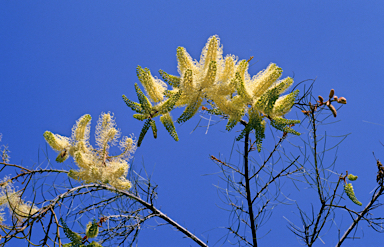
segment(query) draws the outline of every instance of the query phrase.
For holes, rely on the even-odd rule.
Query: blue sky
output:
[[[133,113],[122,100],[122,94],[135,101],[134,83],[138,81],[136,74],[137,65],[149,68],[156,77],[159,69],[177,75],[176,48],[181,45],[197,60],[209,36],[218,34],[226,54],[233,54],[244,60],[254,56],[249,74],[254,75],[273,61],[284,70],[283,76],[293,76],[296,83],[308,79],[316,79],[314,94],[326,96],[332,87],[337,95],[347,97],[348,104],[339,111],[336,124],[324,126],[328,135],[339,136],[351,133],[339,147],[335,171],[340,173],[348,170],[360,176],[354,186],[359,200],[366,204],[375,185],[376,167],[372,151],[379,159],[384,160],[384,150],[380,142],[384,142],[383,84],[384,72],[382,68],[384,49],[384,5],[382,1],[253,1],[15,1],[0,1],[0,131],[3,135],[2,144],[8,144],[12,163],[30,167],[38,163],[38,149],[45,150],[44,131],[49,130],[64,135],[70,135],[72,126],[81,115],[90,114],[93,118],[92,131],[101,112],[114,112],[118,126],[125,136],[133,133],[137,138],[143,124],[132,117]],[[176,125],[180,140],[176,143],[159,124],[157,141],[147,134],[142,146],[136,150],[134,163],[137,168],[144,162],[159,187],[157,205],[167,214],[210,243],[216,243],[226,232],[222,229],[228,222],[228,213],[220,209],[221,203],[214,185],[221,184],[218,166],[209,160],[209,154],[228,159],[236,132],[226,133],[224,124],[212,126],[206,135],[206,128],[198,128],[192,132],[201,117],[196,116],[184,125]],[[283,216],[294,219],[294,207],[279,206],[263,229],[264,233],[271,232],[259,241],[262,246],[298,245],[296,238],[287,228]],[[166,226],[142,230],[138,246],[194,246],[193,242]],[[370,229],[363,223],[359,235],[363,239],[352,242],[354,246],[378,246],[384,238]],[[323,239],[327,246],[334,245],[337,237],[335,227]],[[295,108],[290,117],[303,116]],[[49,156],[52,160],[57,155],[49,148]],[[265,147],[270,148],[274,142],[266,140]],[[200,125],[206,125],[207,121],[203,120]],[[354,208],[350,201],[345,203]],[[349,222],[346,215],[343,222]],[[330,161],[335,157],[330,153]],[[322,246],[320,240],[316,246]],[[306,132],[298,127],[298,131]]]

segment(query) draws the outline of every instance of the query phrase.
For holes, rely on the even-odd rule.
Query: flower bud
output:
[[[335,95],[333,98],[334,101],[338,101],[338,97]]]
[[[348,176],[348,180],[353,181],[357,180],[358,176],[352,175],[354,174],[349,174]]]

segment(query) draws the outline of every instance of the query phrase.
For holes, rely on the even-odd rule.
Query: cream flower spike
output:
[[[223,50],[218,36],[214,35],[209,38],[201,53],[199,61],[194,60],[188,53],[184,47],[177,47],[177,59],[179,76],[170,75],[163,71],[159,71],[162,77],[174,89],[166,91],[163,84],[150,76],[149,69],[147,73],[149,80],[141,80],[152,102],[156,102],[154,94],[159,95],[159,100],[161,92],[171,103],[166,111],[160,111],[158,105],[152,106],[151,102],[144,96],[140,89],[135,85],[140,103],[136,103],[129,100],[124,96],[123,97],[129,107],[138,113],[133,117],[141,121],[146,120],[139,138],[138,146],[150,127],[156,139],[157,131],[153,118],[161,114],[161,121],[172,136],[178,141],[172,119],[168,113],[175,107],[185,106],[184,111],[177,120],[178,123],[185,122],[194,116],[200,108],[207,111],[211,114],[219,115],[228,119],[226,129],[231,130],[247,114],[249,122],[246,132],[255,130],[259,151],[261,146],[267,119],[269,119],[272,126],[281,131],[298,135],[300,134],[290,128],[300,121],[284,119],[284,115],[290,111],[298,94],[298,90],[284,96],[280,96],[293,84],[293,79],[289,77],[279,80],[282,74],[282,69],[272,62],[265,70],[252,77],[248,74],[249,60],[240,60],[232,55],[226,55],[223,59]],[[204,100],[213,108],[200,107]],[[138,73],[139,78],[143,77]]]
[[[129,166],[128,161],[136,148],[136,141],[131,137],[124,137],[118,143],[120,132],[117,128],[115,121],[112,114],[108,113],[102,113],[97,123],[95,140],[98,148],[94,149],[89,143],[90,121],[92,116],[88,115],[84,115],[77,121],[72,130],[72,137],[70,138],[55,135],[48,131],[43,134],[48,143],[55,151],[59,151],[60,153],[57,159],[58,162],[63,162],[65,157],[72,156],[79,170],[70,170],[68,176],[79,181],[86,183],[108,183],[115,188],[128,190],[132,185],[126,178]],[[114,156],[110,155],[109,151],[110,147],[115,145],[119,143],[122,153]]]
[[[183,47],[179,47],[177,50],[178,68],[181,78],[180,83],[180,89],[182,90],[182,94],[180,100],[177,104],[178,106],[187,105],[186,109],[177,121],[178,123],[185,122],[195,115],[198,110],[199,109],[204,98],[209,98],[213,91],[213,89],[219,77],[218,72],[224,72],[223,68],[224,66],[224,61],[222,57],[222,47],[220,47],[220,42],[218,36],[215,35],[209,38],[207,43],[203,49],[201,54],[199,63],[193,60]],[[228,68],[234,67],[232,61],[228,61]]]
[[[164,97],[164,92],[168,86],[161,80],[153,77],[150,72],[148,68],[142,69],[139,65],[137,68],[137,75],[151,101],[157,103],[163,101]]]

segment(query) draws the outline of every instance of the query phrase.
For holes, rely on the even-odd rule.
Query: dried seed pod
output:
[[[323,97],[319,95],[318,97],[321,104],[325,101],[324,100]]]
[[[362,206],[362,203],[359,201],[357,199],[354,192],[352,184],[348,183],[344,185],[344,190],[349,198],[351,199],[351,201],[360,206]]]
[[[345,104],[347,103],[346,98],[342,97],[340,97],[337,101],[338,103]]]
[[[302,111],[305,115],[309,116],[309,111],[302,110]]]
[[[334,89],[331,89],[329,95],[329,99],[331,99],[333,97],[335,92]]]
[[[335,95],[334,94],[333,99],[334,101],[338,101],[338,97]]]
[[[332,112],[335,118],[337,116],[337,112],[334,106],[330,104],[328,106],[329,108]]]
[[[382,163],[378,160],[377,161],[377,165],[380,170],[380,167],[382,167]]]

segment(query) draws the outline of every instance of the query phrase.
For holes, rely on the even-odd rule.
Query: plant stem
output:
[[[250,224],[252,235],[252,237],[253,247],[257,247],[256,229],[255,226],[252,201],[250,186],[249,169],[248,165],[249,147],[249,131],[247,131],[244,138],[245,138],[244,143],[244,171],[246,190],[246,194],[248,206],[248,211],[250,219]]]

